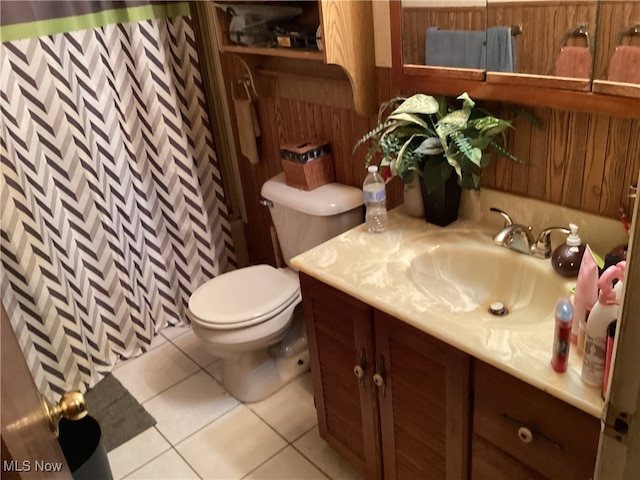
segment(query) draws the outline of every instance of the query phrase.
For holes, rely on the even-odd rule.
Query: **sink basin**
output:
[[[412,258],[409,268],[409,277],[423,294],[432,302],[448,311],[483,320],[510,323],[535,323],[553,318],[555,306],[558,299],[569,294],[569,282],[554,272],[548,261],[527,256],[490,244],[468,244],[440,244]],[[504,311],[495,311],[500,309],[496,302],[503,303]],[[494,314],[489,311],[493,303]]]

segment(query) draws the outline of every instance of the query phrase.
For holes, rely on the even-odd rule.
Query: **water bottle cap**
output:
[[[370,165],[368,168],[368,172],[370,173],[374,173],[378,172],[378,166],[376,165]]]

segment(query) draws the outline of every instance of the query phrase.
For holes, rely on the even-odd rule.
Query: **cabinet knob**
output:
[[[518,434],[519,439],[523,442],[528,444],[532,442],[534,437],[533,434],[529,428],[525,427],[520,427],[517,432]]]
[[[365,374],[367,365],[366,354],[366,350],[362,349],[360,353],[360,358],[357,364],[353,367],[353,371],[355,375],[359,380],[360,387],[365,385]]]
[[[376,386],[381,387],[382,387],[385,385],[385,381],[383,376],[378,373],[377,373],[373,375],[373,380]]]

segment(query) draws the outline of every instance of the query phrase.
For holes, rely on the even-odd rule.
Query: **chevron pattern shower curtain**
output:
[[[0,53],[0,178],[2,299],[40,392],[53,399],[67,390],[89,388],[112,369],[117,360],[142,353],[162,328],[184,322],[190,293],[206,280],[234,267],[235,262],[221,181],[206,112],[192,26],[187,3],[163,7],[142,5],[132,10],[136,21],[122,21],[123,10],[99,14],[98,27],[38,35],[32,38],[5,40],[10,28],[4,28]],[[86,25],[86,14],[78,24]]]

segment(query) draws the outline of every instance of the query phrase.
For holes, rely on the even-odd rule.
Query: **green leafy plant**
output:
[[[367,167],[375,159],[380,159],[380,167],[387,179],[398,175],[405,183],[411,182],[416,174],[424,176],[426,188],[429,193],[441,186],[455,171],[460,187],[470,189],[479,189],[482,184],[482,174],[494,152],[513,161],[523,163],[508,151],[505,131],[512,126],[510,122],[496,117],[485,110],[476,107],[474,102],[465,92],[456,99],[463,101],[460,109],[447,109],[446,99],[418,93],[408,98],[395,98],[381,106],[378,125],[355,144],[353,152],[366,142],[371,144],[366,156]],[[389,108],[394,108],[385,119],[384,117]]]

